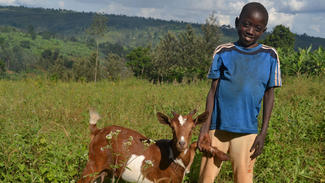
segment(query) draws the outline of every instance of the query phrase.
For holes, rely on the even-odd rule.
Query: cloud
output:
[[[59,6],[59,7],[64,8],[65,3],[63,2],[65,1],[60,1],[58,2]]]
[[[21,6],[26,6],[28,7],[33,6],[37,6],[37,7],[45,4],[48,3],[48,0],[0,0],[0,4],[4,5]]]
[[[275,8],[271,8],[269,11],[269,25],[272,27],[280,24],[284,25],[288,27],[292,27],[295,15],[289,14],[278,12]]]
[[[295,17],[294,23],[290,29],[294,32],[300,34],[306,33],[309,35],[325,38],[325,32],[321,30],[325,30],[325,23],[324,25],[325,19],[325,12],[317,12],[313,14],[309,13],[305,13],[297,14]]]
[[[234,22],[231,22],[231,19],[229,15],[217,14],[216,15],[217,21],[217,25],[230,25]],[[234,18],[233,21],[235,20]]]
[[[307,13],[324,12],[325,12],[325,1],[321,0],[288,0],[286,1],[279,1],[279,3],[276,3],[274,4],[277,10],[280,12],[291,14]]]
[[[320,33],[320,25],[316,25],[314,24],[313,26],[312,24],[310,28],[315,31],[315,32]]]
[[[233,26],[235,17],[239,15],[241,9],[246,3],[254,1],[260,2],[266,7],[269,12],[269,23],[268,27],[270,31],[275,25],[282,24],[289,27],[293,32],[302,34],[305,33],[312,35],[325,37],[325,31],[323,34],[321,30],[325,30],[325,0],[199,0],[201,1],[193,0],[68,0],[70,1],[62,0],[55,1],[53,0],[0,0],[0,5],[12,5],[32,7],[57,8],[63,8],[78,11],[83,11],[102,12],[110,14],[117,14],[121,15],[149,17],[167,20],[176,20],[197,23],[204,23],[206,19],[212,12],[216,12],[217,22],[219,25],[226,24]]]
[[[293,12],[297,11],[301,11],[303,8],[304,6],[305,8],[305,2],[297,0],[290,0],[288,1],[281,1],[282,5],[282,7],[288,8],[286,9]]]
[[[301,34],[305,32],[309,34],[325,37],[324,33],[322,33],[318,30],[325,30],[323,26],[320,22],[325,23],[324,18],[316,20],[315,18],[311,19],[315,12],[325,13],[325,0],[202,0],[199,2],[196,0],[135,0],[74,0],[83,3],[99,4],[102,6],[101,11],[114,14],[123,14],[133,16],[138,16],[158,18],[168,20],[178,20],[199,23],[204,23],[206,18],[213,12],[216,12],[217,22],[220,26],[224,24],[234,26],[234,18],[239,15],[242,7],[247,3],[253,1],[257,1],[263,4],[269,11],[269,31],[271,31],[274,26],[281,24],[289,27],[291,31]],[[325,17],[324,13],[317,16]]]
[[[0,0],[0,6],[1,4],[4,5],[15,5],[15,0]]]

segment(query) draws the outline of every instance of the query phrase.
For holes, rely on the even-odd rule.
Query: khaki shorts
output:
[[[218,130],[210,130],[209,133],[211,140],[212,146],[216,146],[219,150],[229,154],[231,161],[233,169],[234,178],[234,182],[239,183],[249,183],[253,182],[253,170],[254,164],[256,159],[251,160],[250,156],[254,152],[249,152],[252,146],[257,135],[258,134],[242,134],[234,133]],[[222,165],[222,162],[217,159],[203,155],[202,157],[200,171],[200,178],[199,182],[204,183],[213,183],[215,179],[219,172]]]

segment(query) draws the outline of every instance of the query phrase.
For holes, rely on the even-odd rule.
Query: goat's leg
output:
[[[190,171],[191,166],[194,160],[195,154],[195,152],[197,148],[197,143],[196,141],[192,143],[189,148],[190,157],[190,161],[185,170],[185,173],[189,173]]]
[[[108,174],[105,170],[104,172],[103,172],[100,174],[101,178],[101,183],[103,183],[105,178]]]
[[[105,177],[109,174],[105,171],[102,172],[94,178],[93,179],[91,182],[94,183],[98,183],[99,177],[100,179],[100,183],[103,183],[105,179]]]
[[[96,168],[95,170],[94,162],[90,161],[88,161],[86,166],[82,174],[82,176],[78,181],[77,183],[91,183],[94,179],[95,181]]]

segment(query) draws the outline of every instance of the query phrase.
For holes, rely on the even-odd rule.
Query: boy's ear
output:
[[[235,22],[236,29],[239,25],[239,17],[236,17]]]

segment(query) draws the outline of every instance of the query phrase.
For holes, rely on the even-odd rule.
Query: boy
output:
[[[277,53],[274,48],[257,43],[260,36],[266,31],[266,27],[268,20],[268,15],[267,11],[263,5],[259,3],[253,2],[245,5],[235,23],[239,38],[238,42],[224,44],[217,47],[214,54],[213,62],[209,70],[208,78],[212,79],[211,87],[208,93],[206,101],[206,109],[210,114],[207,121],[201,129],[198,145],[201,151],[200,144],[203,136],[208,133],[211,139],[211,145],[226,153],[229,152],[232,163],[235,182],[253,182],[253,168],[256,157],[262,153],[269,120],[272,112],[274,97],[274,93],[273,88],[281,86],[280,67]],[[205,154],[202,158],[200,173],[200,182],[212,183],[220,170],[222,162]],[[262,98],[263,100],[263,119],[261,131],[258,135],[258,124],[257,117],[260,109]]]

